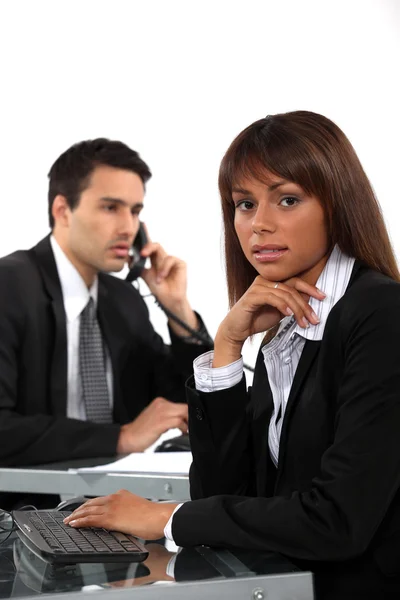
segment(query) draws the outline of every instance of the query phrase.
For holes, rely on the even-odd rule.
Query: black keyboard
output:
[[[63,564],[105,562],[140,562],[146,559],[148,555],[146,548],[133,536],[114,531],[108,531],[102,528],[85,528],[75,529],[63,523],[63,519],[72,513],[57,510],[47,511],[37,510],[39,511],[14,511],[13,515],[16,525],[18,526],[21,540],[34,552],[49,562]]]

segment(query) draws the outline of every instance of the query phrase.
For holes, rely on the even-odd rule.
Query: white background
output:
[[[351,139],[380,200],[397,256],[400,257],[400,150],[399,78],[400,64],[400,1],[394,0],[194,1],[186,0],[50,0],[0,0],[0,144],[1,184],[0,255],[31,246],[47,233],[47,172],[58,155],[77,140],[101,136],[120,139],[141,153],[155,175],[148,186],[144,216],[153,239],[161,242],[169,252],[186,259],[189,269],[189,297],[194,307],[202,313],[212,335],[227,310],[221,242],[221,222],[217,183],[218,164],[231,141],[245,126],[267,114],[299,109],[319,111],[335,121]],[[163,334],[165,318],[152,305],[152,321]],[[255,347],[246,349],[245,358],[254,360]]]

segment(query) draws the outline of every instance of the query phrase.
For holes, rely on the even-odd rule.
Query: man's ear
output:
[[[65,196],[58,194],[54,199],[52,206],[52,215],[54,219],[55,225],[59,225],[61,227],[67,227],[69,223],[69,219],[71,211]]]

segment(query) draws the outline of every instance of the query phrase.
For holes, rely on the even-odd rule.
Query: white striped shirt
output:
[[[309,304],[317,315],[320,321],[318,325],[311,325],[306,329],[301,328],[293,317],[285,317],[281,322],[276,336],[262,348],[262,352],[274,403],[274,407],[269,426],[268,439],[271,458],[276,467],[278,463],[280,435],[287,402],[296,371],[306,340],[316,341],[322,339],[327,318],[331,310],[344,294],[349,282],[355,259],[345,255],[335,246],[315,286],[320,289],[327,295],[323,302],[310,297]],[[212,368],[213,351],[200,355],[194,362],[194,372],[196,389],[203,392],[211,392],[229,388],[239,383],[243,376],[243,362],[242,358],[229,365],[218,368]]]

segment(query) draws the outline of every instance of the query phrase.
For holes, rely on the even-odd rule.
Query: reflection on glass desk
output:
[[[165,596],[179,599],[181,592],[194,598],[221,598],[221,594],[231,598],[276,599],[313,600],[312,575],[298,570],[294,565],[283,557],[271,553],[257,554],[242,552],[235,553],[225,550],[214,550],[204,547],[182,549],[176,553],[169,552],[162,544],[152,542],[145,544],[150,553],[148,559],[142,563],[77,564],[60,566],[50,565],[31,552],[14,533],[0,548],[0,598],[10,598],[27,597],[39,594],[54,594],[113,590],[113,599],[116,590],[125,589],[135,590],[138,600],[142,597],[153,598],[150,589],[154,589],[154,598]],[[149,588],[149,584],[163,584],[162,591],[160,585]],[[258,594],[251,596],[254,590],[258,590]]]
[[[72,496],[94,496],[110,494],[120,489],[125,489],[149,499],[168,500],[186,500],[190,498],[188,476],[171,474],[121,473],[78,473],[68,470],[83,467],[107,464],[122,457],[116,456],[93,459],[86,459],[54,463],[29,467],[7,468],[0,468],[0,492],[9,492],[51,494],[58,494],[62,499]]]

